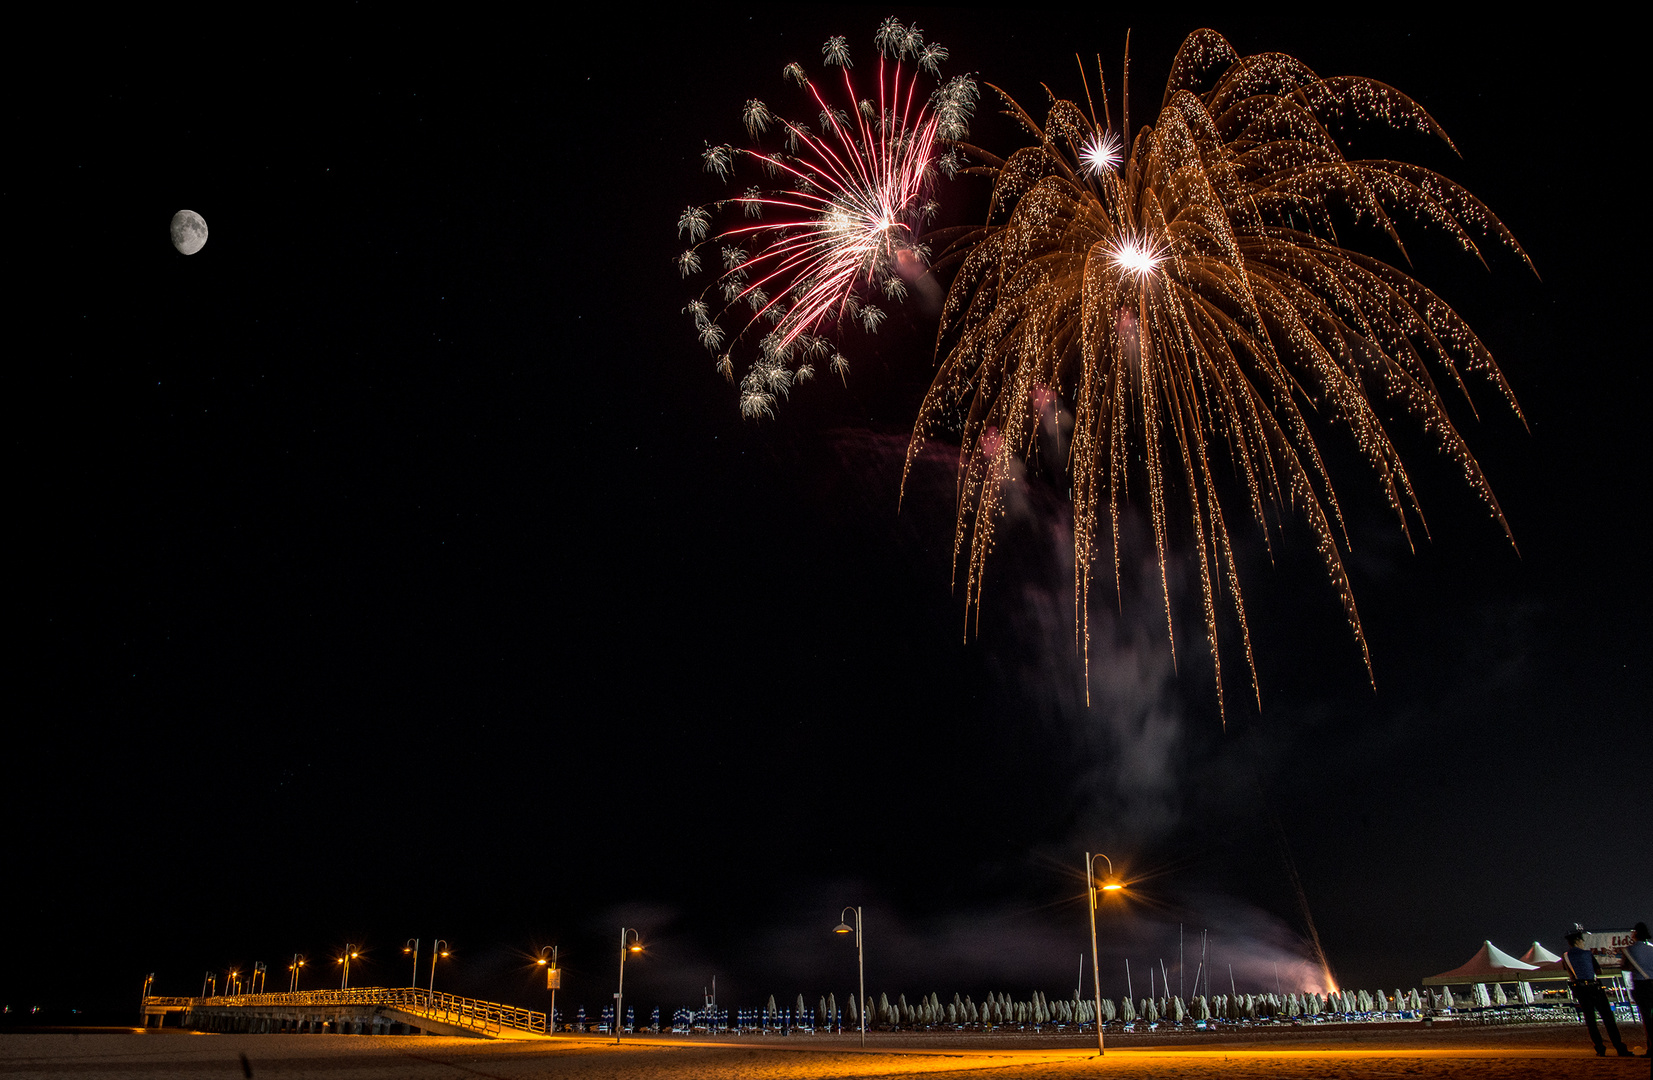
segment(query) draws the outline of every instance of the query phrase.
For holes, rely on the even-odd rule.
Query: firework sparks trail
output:
[[[1453,309],[1405,271],[1339,243],[1335,229],[1351,208],[1358,224],[1380,229],[1406,258],[1395,220],[1404,215],[1441,230],[1478,259],[1489,240],[1532,264],[1506,227],[1466,190],[1438,173],[1403,161],[1348,159],[1332,133],[1343,121],[1366,120],[1451,141],[1424,108],[1391,87],[1362,77],[1323,78],[1283,53],[1241,57],[1223,37],[1209,30],[1191,34],[1178,52],[1155,123],[1115,134],[1103,82],[1100,121],[1086,81],[1087,107],[1056,99],[1043,125],[993,86],[1035,143],[1003,159],[964,143],[955,148],[994,184],[987,222],[949,245],[934,266],[957,266],[938,336],[939,370],[915,423],[908,468],[932,434],[961,432],[955,562],[966,569],[966,614],[979,610],[984,565],[1020,462],[1037,453],[1036,435],[1054,389],[1075,415],[1065,468],[1073,483],[1076,626],[1088,667],[1088,601],[1105,503],[1119,593],[1121,508],[1133,491],[1147,500],[1173,657],[1175,642],[1166,561],[1174,528],[1190,537],[1201,586],[1205,629],[1222,706],[1222,673],[1217,631],[1220,593],[1234,612],[1259,707],[1260,691],[1230,533],[1229,476],[1269,546],[1269,517],[1302,512],[1370,674],[1370,657],[1339,547],[1349,545],[1343,516],[1310,425],[1311,417],[1348,430],[1410,542],[1409,517],[1424,522],[1411,481],[1375,405],[1398,404],[1454,463],[1494,519],[1509,532],[1489,484],[1445,410],[1435,380],[1442,375],[1468,399],[1467,373],[1486,380],[1519,418],[1519,405],[1488,349]]]
[[[740,381],[740,406],[746,416],[772,415],[777,396],[814,375],[813,360],[830,351],[821,330],[855,325],[874,334],[886,313],[868,295],[898,302],[924,270],[930,251],[916,238],[920,227],[937,209],[931,195],[937,170],[951,174],[959,162],[950,145],[965,135],[978,90],[967,75],[949,79],[924,99],[918,90],[921,72],[937,78],[947,50],[924,40],[920,30],[887,18],[873,39],[879,51],[876,101],[857,97],[850,74],[851,58],[844,37],[833,37],[821,48],[826,64],[840,66],[847,108],[834,107],[798,64],[789,64],[783,74],[803,87],[818,113],[819,133],[808,123],[780,119],[756,98],[745,103],[743,122],[755,142],[774,129],[785,148],[706,146],[703,166],[727,183],[741,162],[751,163],[783,187],[749,187],[736,197],[683,211],[677,230],[692,243],[676,260],[684,277],[703,270],[702,248],[717,248],[721,271],[688,307],[699,341],[718,357],[717,370],[733,382],[735,344],[746,335],[759,334],[756,359]],[[712,232],[713,214],[736,209],[747,223]],[[849,360],[835,352],[829,368],[842,379],[848,376]],[[720,322],[736,312],[744,325],[729,339]]]
[[[773,262],[773,269],[737,294],[737,301],[779,281],[801,280],[805,287],[777,325],[781,346],[790,346],[799,335],[835,314],[841,318],[855,286],[870,283],[881,263],[893,259],[899,247],[911,248],[911,228],[906,220],[924,190],[936,133],[936,120],[921,113],[909,129],[912,92],[903,104],[898,137],[892,140],[883,124],[875,135],[864,114],[857,110],[858,131],[851,132],[827,106],[813,83],[808,86],[844,152],[788,123],[787,128],[814,158],[803,157],[797,166],[753,153],[794,177],[799,189],[784,196],[742,198],[740,202],[803,212],[802,221],[731,229],[719,239],[776,231],[780,235],[742,266]],[[781,302],[771,298],[756,314],[761,317]],[[853,88],[845,71],[845,89],[853,101]]]

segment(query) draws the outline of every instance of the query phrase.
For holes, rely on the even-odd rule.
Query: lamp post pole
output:
[[[835,933],[850,933],[851,929],[844,917],[846,913],[853,911],[855,916],[855,923],[853,929],[857,951],[858,968],[859,1020],[861,1047],[865,1047],[867,1005],[864,984],[864,958],[862,924],[862,908],[858,906],[844,908],[841,912],[841,920],[839,926],[835,928]]]
[[[1085,856],[1086,865],[1085,876],[1090,918],[1090,931],[1093,961],[1093,992],[1099,1057],[1105,1054],[1103,1022],[1100,1006],[1101,1002],[1099,976],[1099,957],[1096,926],[1097,896],[1099,891],[1119,891],[1124,887],[1115,876],[1110,858],[1100,853],[1093,855],[1088,852]],[[1095,878],[1094,863],[1097,858],[1103,859],[1108,865],[1108,877],[1099,885]]]
[[[290,964],[290,984],[289,993],[296,993],[299,974],[299,970],[306,964],[306,958],[300,953],[295,953]]]
[[[421,943],[421,939],[408,939],[404,946],[404,954],[412,953],[412,973],[410,979],[410,987],[416,987],[417,979],[418,958]]]
[[[143,1026],[148,1027],[148,1018],[147,1003],[155,975],[152,971],[146,976],[140,1002],[140,1022]]]
[[[615,1001],[615,1024],[616,1044],[620,1044],[623,1022],[622,1016],[624,968],[627,952],[642,952],[640,936],[636,930],[622,927],[620,934],[619,979]],[[628,946],[628,934],[631,941]]]
[[[431,960],[431,973],[429,987],[429,992],[431,996],[431,1006],[434,1010],[434,976],[438,957],[446,957],[451,946],[445,939],[436,939],[433,943],[433,948]]]
[[[549,965],[547,973],[548,987],[551,992],[551,1008],[548,1020],[551,1034],[555,1032],[556,1015],[555,1006],[555,994],[560,982],[560,971],[558,967],[558,946],[543,946],[539,951],[539,958],[536,963],[541,966]]]
[[[342,967],[341,989],[348,989],[348,984],[350,960],[358,956],[358,945],[347,943],[344,953],[340,960]]]

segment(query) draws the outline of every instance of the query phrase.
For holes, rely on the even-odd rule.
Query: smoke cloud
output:
[[[1071,511],[1063,493],[1018,463],[1003,489],[1005,510],[988,576],[976,642],[996,677],[1005,710],[1068,742],[1073,763],[1076,814],[1040,846],[1056,862],[1097,843],[1122,851],[1175,851],[1193,814],[1236,813],[1252,805],[1257,789],[1245,776],[1253,764],[1223,759],[1241,750],[1218,742],[1213,710],[1203,701],[1191,709],[1186,694],[1216,696],[1203,625],[1173,555],[1163,584],[1150,528],[1129,506],[1121,523],[1121,582],[1114,584],[1112,551],[1103,549],[1092,579],[1088,655],[1077,608]],[[1136,909],[1103,950],[1123,978],[1123,962],[1174,957],[1180,922],[1186,959],[1189,935],[1207,929],[1207,969],[1198,973],[1214,992],[1229,990],[1229,966],[1239,990],[1327,990],[1327,978],[1304,935],[1281,919],[1219,890],[1177,897],[1173,910]],[[947,960],[963,981],[1051,987],[1054,979],[1075,977],[1079,951],[1089,952],[1076,865],[1073,910],[1058,917],[1011,908],[977,911],[938,923],[907,927],[898,920],[880,932],[887,946]],[[939,536],[951,537],[957,501],[958,449],[931,443],[915,457],[901,502],[902,537],[935,553]],[[866,487],[869,513],[887,515],[907,449],[904,439],[848,430],[836,438],[841,461]],[[1062,461],[1071,418],[1053,399],[1042,426],[1041,458]],[[1167,589],[1176,633],[1174,650],[1167,628]],[[1191,984],[1199,960],[1185,960],[1184,982]],[[1062,975],[1051,959],[1061,955],[1075,970]]]

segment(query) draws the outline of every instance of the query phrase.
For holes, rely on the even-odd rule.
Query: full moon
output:
[[[171,239],[176,249],[183,254],[190,255],[201,250],[208,238],[208,228],[203,218],[193,211],[185,209],[177,212],[171,220]]]

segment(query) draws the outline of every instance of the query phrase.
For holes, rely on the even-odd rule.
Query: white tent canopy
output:
[[[1422,984],[1428,986],[1459,985],[1483,983],[1546,981],[1566,977],[1556,964],[1540,965],[1517,959],[1499,949],[1487,940],[1472,958],[1460,967],[1423,979]]]
[[[1558,962],[1561,958],[1547,949],[1539,942],[1535,940],[1521,959],[1524,962],[1535,965]]]

